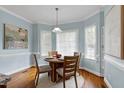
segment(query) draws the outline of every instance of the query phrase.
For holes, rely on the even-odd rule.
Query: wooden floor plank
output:
[[[80,74],[84,77],[85,83],[84,84],[84,88],[107,88],[107,87],[104,81],[104,78],[102,77],[97,76],[89,72],[84,70],[80,70]]]
[[[7,87],[10,88],[34,88],[35,86],[34,87],[34,82],[36,71],[37,70],[33,67],[28,69],[27,69],[17,73],[11,75],[12,78],[10,82],[8,82]],[[79,71],[80,73],[84,78],[85,82],[84,81],[84,86],[82,87],[87,88],[105,88],[107,87],[103,79],[104,78],[99,77],[84,70],[81,70]]]

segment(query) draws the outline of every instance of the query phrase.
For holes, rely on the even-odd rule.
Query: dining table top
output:
[[[64,59],[60,58],[45,58],[44,60],[48,62],[57,63],[64,63]]]

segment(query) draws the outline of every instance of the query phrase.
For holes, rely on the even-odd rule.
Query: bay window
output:
[[[74,55],[72,54],[76,51],[78,51],[78,30],[66,30],[60,33],[57,33],[56,37],[57,49],[58,52],[65,56],[66,55]]]

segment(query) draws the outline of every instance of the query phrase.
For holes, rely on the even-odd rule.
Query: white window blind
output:
[[[76,51],[78,51],[78,30],[67,30],[60,33],[57,33],[57,41],[56,39],[57,45],[57,51],[63,55],[63,56],[67,55],[71,55]]]
[[[51,32],[46,31],[42,31],[41,34],[41,50],[40,48],[41,52],[41,56],[48,56],[48,51],[51,51],[52,49],[52,41]]]
[[[96,58],[96,25],[91,25],[93,26],[90,26],[86,28],[85,29],[85,58],[95,60]]]

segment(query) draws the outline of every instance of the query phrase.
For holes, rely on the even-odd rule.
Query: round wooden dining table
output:
[[[56,82],[57,80],[57,76],[56,69],[62,67],[63,67],[64,59],[50,58],[45,58],[44,60],[47,62],[49,62],[49,66],[50,65],[52,69],[51,76],[51,80],[52,82]]]

